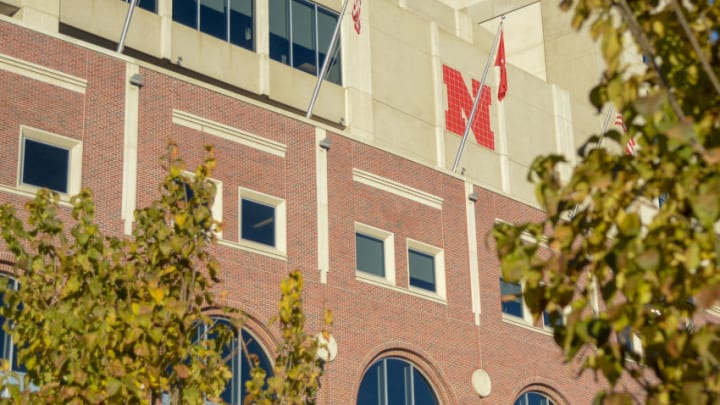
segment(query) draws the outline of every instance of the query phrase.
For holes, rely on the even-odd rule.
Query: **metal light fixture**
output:
[[[472,192],[472,193],[468,195],[468,199],[474,203],[478,201],[479,196],[477,192]]]
[[[143,80],[144,80],[142,75],[138,73],[136,73],[131,76],[129,80],[131,84],[138,87],[142,87],[144,84]]]
[[[326,137],[320,141],[319,144],[320,147],[326,150],[329,150],[331,145],[331,140],[327,137]]]

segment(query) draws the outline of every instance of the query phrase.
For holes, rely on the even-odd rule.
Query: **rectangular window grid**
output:
[[[503,313],[521,318],[523,318],[524,314],[522,296],[522,286],[518,283],[513,283],[500,279],[501,299],[501,308]]]
[[[318,75],[325,58],[339,15],[313,3],[302,0],[270,0],[269,4],[270,10],[270,58],[314,75]],[[326,80],[338,84],[342,83],[341,77],[340,42],[339,40],[329,67]]]
[[[254,35],[254,0],[173,0],[173,21],[177,22],[246,49],[254,50],[255,46]]]
[[[276,227],[275,208],[276,207],[247,199],[242,199],[241,235],[242,239],[259,243],[270,246],[276,246],[276,241],[275,231]]]

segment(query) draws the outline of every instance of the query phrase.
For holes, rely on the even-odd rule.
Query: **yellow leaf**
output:
[[[184,212],[182,212],[175,215],[175,221],[177,225],[182,227],[186,221],[187,219],[187,214]]]
[[[161,288],[153,287],[149,287],[149,291],[151,295],[155,301],[156,304],[160,304],[162,300],[164,297],[164,292]]]
[[[131,309],[134,315],[138,315],[139,313],[139,305],[136,303],[132,303],[131,305]]]

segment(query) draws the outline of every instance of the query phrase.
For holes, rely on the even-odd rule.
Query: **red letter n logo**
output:
[[[472,88],[473,96],[471,97],[462,77],[461,73],[443,64],[443,80],[447,89],[446,129],[459,135],[463,135],[466,125],[466,120],[471,114],[474,97],[477,95],[480,83],[473,79],[472,82]],[[478,144],[494,150],[494,135],[491,129],[489,109],[491,102],[491,94],[489,86],[483,86],[482,94],[479,106],[471,126],[473,133]]]

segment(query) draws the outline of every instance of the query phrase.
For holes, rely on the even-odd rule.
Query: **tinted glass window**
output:
[[[198,7],[197,0],[173,0],[173,7],[172,11],[173,15],[173,20],[177,22],[196,29],[197,27],[197,15]]]
[[[285,64],[290,64],[289,33],[289,26],[288,19],[289,13],[287,0],[270,0],[269,4],[270,12],[270,58]]]
[[[275,246],[275,207],[244,199],[242,202],[241,234],[242,239],[249,240],[271,246]]]
[[[157,0],[139,0],[137,3],[137,7],[139,7],[152,12],[157,12]],[[131,0],[122,0],[129,3],[131,3]]]
[[[414,250],[409,250],[409,261],[410,285],[432,291],[435,291],[434,257],[430,255]]]
[[[439,405],[436,396],[432,388],[426,379],[412,364],[398,358],[386,358],[376,362],[367,370],[361,382],[358,394],[357,405]]]
[[[338,16],[325,10],[318,8],[317,19],[318,50],[319,54],[318,61],[320,68],[324,62],[333,32],[337,23]],[[336,83],[340,83],[341,73],[339,41],[328,69],[326,80]]]
[[[40,187],[44,187],[52,190],[65,193],[67,190],[69,167],[69,150],[29,139],[25,138],[24,144],[22,176],[21,183],[28,184]]]
[[[356,235],[356,260],[357,270],[383,277],[385,276],[384,263],[384,243],[382,240],[378,239],[358,233]]]
[[[248,49],[254,49],[253,16],[253,0],[230,0],[230,42]]]
[[[337,23],[338,15],[331,11],[324,9],[309,1],[303,0],[270,0],[269,4],[270,14],[270,58],[317,76],[321,69],[322,64],[328,55],[325,55],[329,46],[331,37]],[[335,83],[341,84],[340,43],[338,39],[332,61],[328,68],[326,79]]]
[[[229,345],[225,346],[222,351],[222,357],[228,359],[227,364],[232,373],[232,378],[227,384],[225,389],[221,395],[221,399],[226,403],[236,405],[242,404],[245,396],[245,382],[251,379],[250,372],[253,366],[252,365],[236,336]],[[272,369],[270,361],[255,337],[243,329],[240,335],[245,343],[247,351],[247,353],[258,356],[260,367],[265,371],[268,376],[272,376]],[[234,328],[230,322],[224,319],[215,319],[215,325],[222,327]],[[207,336],[208,339],[213,339],[214,335],[211,328]]]
[[[205,33],[224,40],[227,40],[227,26],[228,22],[227,17],[226,0],[201,0],[200,5],[200,30]]]
[[[519,398],[515,401],[514,405],[555,405],[555,403],[544,395],[537,392],[532,392],[532,391],[524,394]]]
[[[501,291],[501,302],[502,312],[511,315],[523,318],[522,291],[521,284],[507,282],[501,279],[500,281]]]

